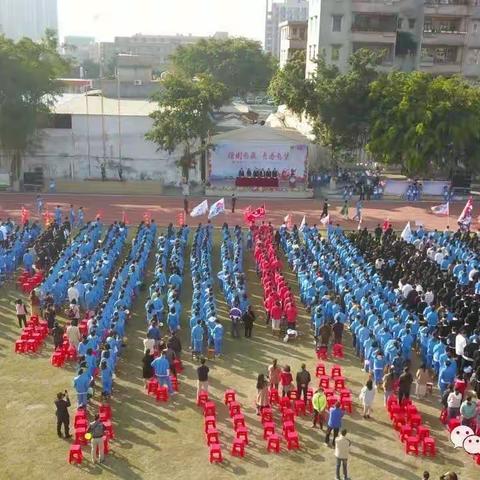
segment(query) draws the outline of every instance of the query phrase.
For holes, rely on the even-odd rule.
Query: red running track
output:
[[[98,212],[106,223],[121,219],[124,211],[130,223],[139,223],[147,212],[161,226],[177,222],[177,215],[183,211],[183,197],[163,196],[86,195],[66,194],[45,194],[41,196],[52,214],[56,204],[60,205],[66,215],[70,204],[74,205],[76,209],[80,206],[84,207],[86,219],[92,219]],[[362,227],[373,228],[388,218],[393,224],[395,230],[402,230],[407,221],[411,221],[413,228],[416,221],[431,229],[444,229],[448,222],[447,218],[433,215],[430,210],[431,206],[441,202],[426,202],[408,203],[401,201],[364,201]],[[286,214],[292,214],[294,223],[299,225],[305,214],[309,224],[318,224],[323,205],[323,200],[303,199],[267,199],[265,203],[267,212],[267,220],[276,225],[281,224]],[[0,198],[0,218],[12,217],[16,219],[20,218],[22,205],[30,210],[32,218],[36,218],[36,194],[10,193],[1,193]],[[235,215],[229,211],[230,204],[229,197],[225,197],[228,212],[213,219],[213,223],[219,227],[224,222],[232,224],[243,224],[243,210],[249,205],[256,207],[262,205],[263,201],[258,198],[247,199],[242,197],[237,199]],[[334,224],[338,223],[346,229],[357,229],[357,222],[343,219],[340,213],[343,201],[331,201],[330,217]],[[450,227],[456,230],[456,221],[464,206],[464,202],[457,202],[451,206]],[[204,199],[201,197],[191,197],[189,201],[190,210]],[[205,216],[196,218],[188,217],[187,223],[196,224],[207,220]],[[353,201],[350,206],[350,218],[356,213]],[[476,215],[473,229],[477,229]],[[208,203],[212,203],[218,199],[211,198]],[[474,204],[474,215],[478,206]]]

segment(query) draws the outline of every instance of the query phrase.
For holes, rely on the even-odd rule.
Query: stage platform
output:
[[[237,198],[274,198],[297,199],[308,199],[313,198],[313,189],[284,189],[280,188],[276,189],[268,188],[261,188],[254,190],[246,188],[228,188],[212,185],[214,186],[206,187],[205,192],[206,196],[225,197],[225,199],[229,198],[234,192]]]

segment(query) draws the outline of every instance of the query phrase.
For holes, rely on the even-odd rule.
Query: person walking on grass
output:
[[[318,422],[320,425],[321,430],[323,430],[324,420],[325,411],[327,407],[327,399],[323,389],[321,387],[317,389],[312,398],[313,416],[313,422],[312,427],[315,428]]]
[[[335,441],[342,425],[342,419],[345,412],[341,409],[341,405],[339,401],[337,401],[334,406],[330,408],[329,412],[325,442],[328,446],[330,440],[330,436],[333,430],[333,439],[332,446],[334,446]]]
[[[372,411],[372,407],[375,396],[375,389],[373,388],[373,384],[372,380],[368,380],[365,385],[362,389],[360,393],[359,398],[362,402],[363,406],[363,418],[368,419],[370,418],[370,414]]]
[[[208,393],[208,388],[209,384],[208,382],[209,368],[206,364],[206,359],[202,357],[200,361],[201,365],[197,369],[197,402],[201,391],[204,391]]]
[[[16,314],[18,322],[20,328],[25,327],[27,322],[26,317],[28,313],[27,307],[26,306],[21,299],[17,299],[15,302]]]
[[[231,213],[235,213],[236,203],[237,199],[235,193],[233,193],[231,197]]]
[[[94,421],[90,423],[88,428],[87,433],[91,433],[92,437],[91,442],[91,453],[92,463],[96,464],[97,458],[97,448],[98,450],[98,459],[99,463],[103,463],[104,459],[104,442],[103,437],[105,432],[105,428],[103,424],[100,420],[100,415],[96,413]]]
[[[340,475],[340,470],[342,467],[343,475],[343,480],[348,480],[348,458],[349,456],[351,443],[349,439],[346,438],[347,434],[347,429],[342,429],[340,436],[334,440],[335,446],[336,468],[336,480],[341,480]]]
[[[57,429],[57,436],[62,439],[61,428],[63,424],[64,430],[65,438],[71,438],[69,431],[69,423],[70,421],[68,409],[71,405],[67,390],[63,393],[61,392],[57,393],[57,398],[54,402],[56,407]]]
[[[244,324],[245,336],[247,338],[251,338],[253,327],[254,322],[256,317],[251,305],[249,305],[246,312],[243,314],[242,319]]]
[[[257,379],[257,383],[256,387],[257,389],[256,404],[256,415],[260,415],[263,409],[269,406],[269,402],[268,383],[263,374],[259,374]]]
[[[270,385],[271,388],[278,389],[279,384],[280,380],[281,370],[279,366],[278,365],[278,361],[277,359],[273,359],[272,363],[268,368],[268,377]]]

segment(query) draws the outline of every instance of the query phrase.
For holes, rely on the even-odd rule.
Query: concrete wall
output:
[[[24,171],[29,171],[37,167],[43,167],[45,177],[83,179],[100,177],[100,166],[104,157],[104,143],[108,177],[118,177],[117,168],[119,161],[119,135],[118,116],[105,116],[105,142],[103,142],[101,116],[88,116],[89,134],[87,136],[87,115],[72,115],[72,129],[45,129],[40,132],[40,146],[33,154],[27,155],[24,161]],[[121,154],[124,177],[128,179],[139,179],[144,178],[160,180],[165,184],[177,184],[181,179],[181,171],[174,163],[180,157],[180,152],[169,153],[164,151],[157,151],[155,144],[144,139],[144,135],[151,127],[152,121],[149,117],[135,116],[121,116]],[[200,177],[200,168],[190,171],[190,179],[198,181]],[[90,159],[88,155],[88,144],[90,144]]]

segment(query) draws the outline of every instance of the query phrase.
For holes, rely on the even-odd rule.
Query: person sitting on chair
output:
[[[266,178],[271,178],[272,174],[270,168],[267,169],[265,174]]]
[[[259,172],[257,168],[255,168],[253,172],[253,178],[258,178],[259,176]]]
[[[243,168],[241,168],[238,173],[238,177],[241,178],[243,178],[245,175]]]
[[[278,176],[278,172],[276,168],[275,167],[272,171],[272,178],[277,178]]]
[[[259,172],[259,176],[260,178],[264,178],[265,176],[265,170],[263,167]]]
[[[246,174],[247,178],[251,178],[252,176],[252,172],[250,168],[247,168]]]

